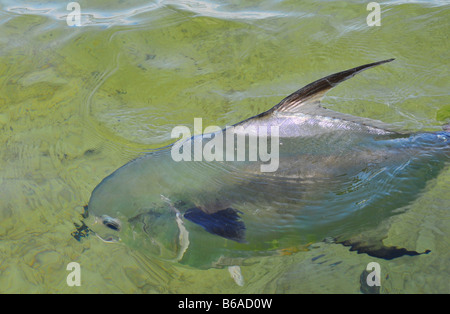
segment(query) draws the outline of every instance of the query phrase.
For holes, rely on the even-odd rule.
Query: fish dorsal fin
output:
[[[275,112],[287,113],[308,112],[312,109],[316,108],[316,109],[320,108],[320,100],[324,97],[325,93],[340,83],[369,68],[389,62],[393,61],[395,59],[389,59],[360,66],[324,77],[303,87],[285,98],[278,104],[264,114],[276,113]]]

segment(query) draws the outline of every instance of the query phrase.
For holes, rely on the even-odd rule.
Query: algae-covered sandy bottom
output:
[[[254,1],[222,3],[215,1],[106,2],[99,1],[79,1],[83,15],[81,27],[68,27],[65,18],[68,12],[64,1],[17,1],[0,3],[0,218],[0,293],[361,293],[361,276],[368,263],[375,261],[381,265],[381,293],[450,293],[449,273],[450,251],[450,168],[446,167],[406,210],[386,221],[375,232],[385,243],[418,251],[432,250],[428,255],[407,256],[387,261],[356,253],[339,244],[317,242],[298,252],[281,256],[254,257],[241,267],[245,282],[241,288],[233,281],[227,269],[200,270],[154,260],[121,244],[106,244],[92,236],[78,242],[71,236],[93,189],[106,176],[122,165],[149,149],[163,146],[171,142],[170,131],[176,125],[192,126],[194,117],[202,117],[204,125],[229,125],[268,109],[287,94],[322,76],[365,63],[395,57],[396,61],[344,83],[325,98],[326,105],[338,111],[385,121],[415,131],[439,130],[449,116],[448,74],[450,6],[444,1],[426,1],[381,3],[382,26],[370,28],[365,21],[368,13],[365,1]],[[78,262],[81,268],[81,287],[69,287],[66,281],[69,262]]]

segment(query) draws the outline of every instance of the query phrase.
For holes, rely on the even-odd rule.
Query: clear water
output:
[[[449,171],[448,167],[435,179],[429,182],[421,195],[402,213],[384,221],[377,229],[366,231],[386,243],[419,251],[431,250],[430,254],[387,261],[357,254],[340,245],[314,241],[313,245],[277,256],[254,257],[241,268],[246,283],[241,287],[233,281],[227,269],[202,270],[154,260],[135,248],[119,244],[106,244],[91,236],[77,242],[71,234],[93,189],[106,175],[147,150],[171,143],[170,132],[175,125],[193,125],[193,117],[202,117],[204,125],[230,125],[268,109],[289,93],[323,76],[358,65],[393,57],[397,61],[363,73],[327,94],[324,105],[337,111],[384,121],[412,131],[438,131],[450,116],[448,87],[450,10],[449,1],[381,1],[381,27],[368,27],[366,1],[229,1],[97,1],[80,1],[82,27],[69,27],[66,22],[68,1],[0,1],[0,178],[0,292],[79,293],[119,292],[126,293],[360,293],[360,277],[369,262],[376,261],[381,265],[381,293],[450,293],[448,264],[450,260]],[[81,267],[81,287],[69,287],[66,282],[69,262],[78,262]]]

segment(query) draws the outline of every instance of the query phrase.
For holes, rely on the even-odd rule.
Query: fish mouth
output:
[[[106,238],[102,237],[96,233],[95,234],[99,239],[105,243],[118,243],[120,240],[120,238],[115,238],[114,236],[110,236],[104,237]]]

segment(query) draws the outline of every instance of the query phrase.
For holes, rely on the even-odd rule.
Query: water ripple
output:
[[[112,4],[103,9],[95,9],[88,7],[83,3],[80,4],[81,12],[81,26],[90,26],[135,25],[142,22],[141,16],[147,13],[159,10],[165,8],[179,10],[192,13],[196,16],[202,16],[228,20],[258,20],[289,15],[285,12],[268,11],[253,9],[243,10],[233,9],[231,5],[212,1],[192,0],[175,1],[171,0],[160,0],[149,4],[144,5],[112,10],[109,7],[116,7]],[[68,15],[72,11],[67,9],[66,4],[56,4],[52,3],[38,4],[34,4],[15,2],[10,1],[4,8],[5,11],[17,14],[28,15],[44,15],[59,20],[66,20]]]

